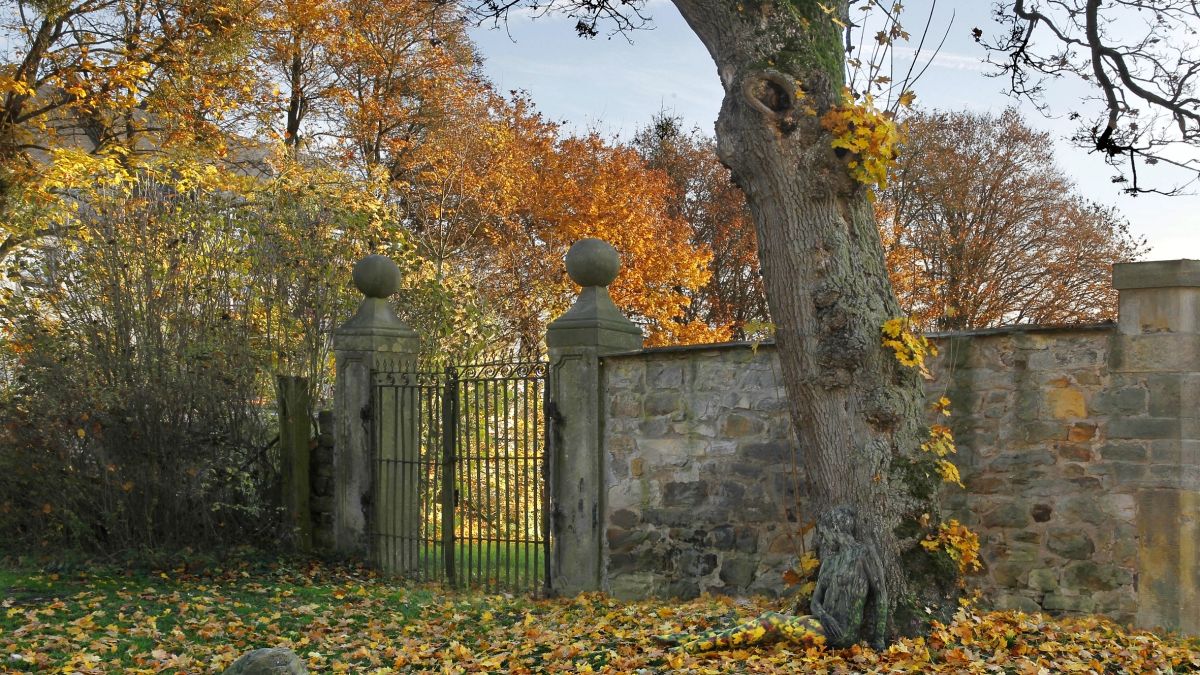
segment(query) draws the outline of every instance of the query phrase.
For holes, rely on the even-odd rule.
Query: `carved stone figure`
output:
[[[810,603],[811,615],[791,616],[769,611],[752,620],[731,628],[694,634],[685,633],[657,636],[658,641],[677,645],[680,650],[693,653],[753,644],[772,639],[798,639],[814,635],[824,636],[828,645],[840,648],[847,647],[865,639],[863,632],[870,624],[874,629],[869,641],[874,648],[882,648],[886,632],[888,601],[880,559],[874,547],[859,540],[856,534],[856,513],[850,506],[838,506],[821,517],[817,530],[817,553],[821,563],[815,588]],[[873,621],[868,622],[866,613],[869,606],[875,607]]]
[[[867,638],[862,633],[867,624],[866,611],[873,593],[875,613],[873,619],[874,635],[869,636],[872,647],[882,647],[886,633],[888,601],[880,558],[872,545],[860,541],[856,535],[856,513],[850,506],[841,506],[833,508],[822,517],[817,530],[817,553],[821,563],[815,588],[809,607],[822,628],[828,645],[844,648]]]

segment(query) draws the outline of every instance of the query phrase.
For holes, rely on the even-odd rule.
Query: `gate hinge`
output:
[[[555,400],[549,400],[546,405],[546,415],[556,423],[561,423],[563,419]]]

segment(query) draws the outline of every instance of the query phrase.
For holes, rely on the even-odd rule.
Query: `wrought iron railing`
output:
[[[452,367],[439,372],[375,372],[372,409],[374,459],[373,557],[385,572],[487,589],[531,590],[547,585],[550,547],[546,482],[548,460],[545,419],[547,363],[490,363]]]

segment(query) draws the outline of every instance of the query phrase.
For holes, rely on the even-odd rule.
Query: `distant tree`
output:
[[[907,133],[890,186],[882,194],[877,207],[889,270],[900,302],[922,328],[952,330],[1020,323],[1062,323],[1096,321],[1114,317],[1116,297],[1109,283],[1112,263],[1135,259],[1146,251],[1143,242],[1130,235],[1126,223],[1113,209],[1086,202],[1052,159],[1050,135],[1032,130],[1014,109],[996,115],[965,112],[916,112],[907,118]]]
[[[699,320],[718,330],[725,331],[728,338],[743,340],[755,332],[755,324],[765,324],[769,316],[758,263],[756,239],[752,220],[743,193],[733,182],[729,171],[718,159],[714,139],[697,129],[684,130],[681,118],[660,113],[634,136],[633,146],[651,167],[665,173],[671,181],[670,214],[690,224],[693,244],[708,247],[712,252],[709,281],[693,294],[684,316],[690,320]]]
[[[1081,122],[1074,141],[1103,155],[1106,161],[1121,170],[1112,180],[1130,193],[1149,192],[1176,193],[1200,177],[1200,162],[1194,155],[1168,151],[1172,144],[1200,145],[1200,98],[1196,89],[1200,72],[1200,53],[1195,38],[1200,26],[1200,5],[1193,0],[1123,0],[1105,3],[1100,0],[1008,0],[997,4],[995,15],[1003,30],[996,37],[986,36],[982,29],[974,28],[974,37],[994,54],[1001,75],[1009,78],[1011,90],[1045,108],[1046,82],[1066,77],[1077,78],[1096,93],[1069,110],[1070,117]],[[1162,186],[1147,187],[1139,177],[1139,165],[1161,164],[1182,173],[1183,180],[1167,187],[1161,174],[1151,181]]]
[[[623,272],[611,289],[614,301],[644,327],[652,345],[713,341],[714,330],[687,315],[690,298],[708,280],[709,247],[692,243],[687,223],[669,211],[671,188],[664,174],[649,169],[632,149],[613,145],[594,135],[575,137],[564,135],[558,125],[543,118],[524,96],[507,99],[489,93],[472,103],[477,114],[460,116],[462,122],[431,130],[424,143],[406,154],[396,173],[405,186],[398,193],[420,255],[433,262],[437,283],[464,278],[487,311],[493,343],[529,356],[541,354],[546,323],[567,309],[576,293],[560,262],[571,242],[591,235],[609,240],[623,254]],[[446,308],[459,312],[461,301]]]
[[[207,1],[147,0],[139,2],[116,0],[66,0],[55,2],[4,0],[0,2],[0,39],[8,53],[0,58],[0,263],[32,240],[61,232],[17,229],[10,211],[15,190],[44,170],[48,153],[64,148],[111,154],[145,153],[170,144],[184,143],[221,152],[222,131],[232,123],[227,116],[249,79],[240,56],[249,5]]]

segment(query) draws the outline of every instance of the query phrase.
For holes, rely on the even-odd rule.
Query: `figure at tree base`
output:
[[[677,645],[682,652],[695,653],[756,644],[776,639],[801,640],[806,638],[823,637],[828,645],[839,648],[851,646],[868,637],[871,645],[878,650],[883,647],[887,626],[888,601],[883,578],[883,569],[877,552],[871,544],[860,541],[856,534],[856,513],[850,506],[837,506],[821,517],[817,530],[817,553],[821,563],[815,588],[809,603],[812,614],[797,616],[768,612],[734,627],[693,634],[681,633],[657,636],[657,641]],[[868,618],[867,609],[873,607],[874,615]],[[871,636],[863,635],[870,629]]]

